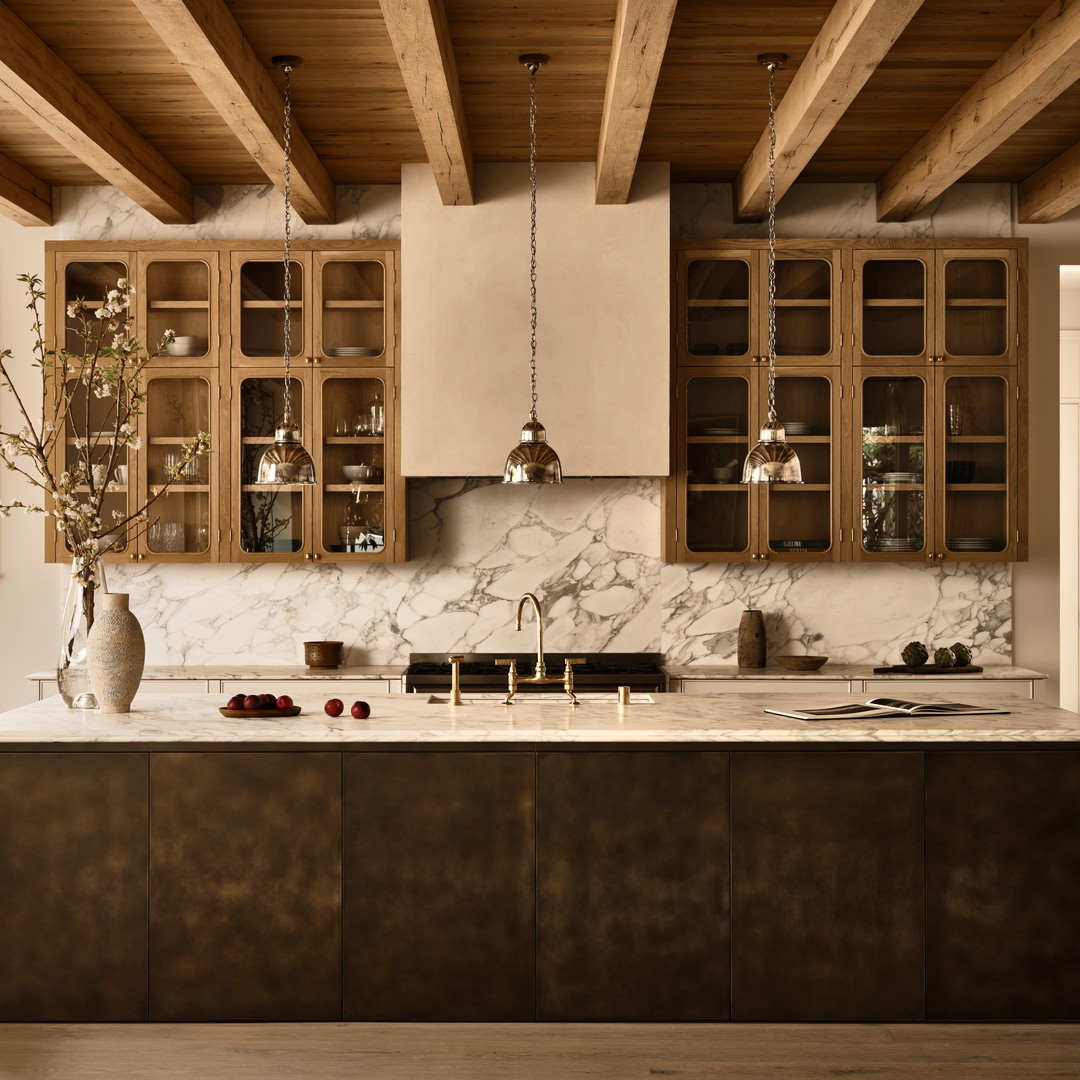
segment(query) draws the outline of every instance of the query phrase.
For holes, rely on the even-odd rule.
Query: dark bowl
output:
[[[965,484],[972,482],[976,469],[975,461],[955,460],[945,462],[945,478],[947,483]]]

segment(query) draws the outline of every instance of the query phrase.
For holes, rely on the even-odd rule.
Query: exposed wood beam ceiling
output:
[[[923,0],[838,0],[790,84],[776,112],[776,198],[778,202],[804,169],[923,3]],[[734,200],[736,217],[741,220],[759,220],[767,210],[769,137],[766,129],[735,180]]]
[[[465,205],[478,197],[469,173],[474,162],[525,162],[528,157],[528,80],[517,58],[532,51],[550,55],[539,84],[539,161],[597,161],[597,199],[614,203],[627,198],[637,160],[670,162],[673,182],[736,183],[737,215],[759,217],[764,206],[767,103],[760,53],[785,53],[789,59],[777,74],[778,192],[794,182],[878,184],[881,212],[890,219],[916,213],[958,180],[1018,184],[1022,219],[1048,222],[1080,203],[1080,0],[946,0],[698,0],[316,0],[110,0],[87,12],[69,0],[0,0],[0,28],[6,47],[0,62],[0,213],[26,224],[52,221],[51,186],[112,184],[162,221],[181,223],[193,218],[193,185],[262,184],[282,181],[282,76],[270,60],[280,53],[304,58],[294,77],[293,201],[302,220],[333,221],[336,185],[396,184],[402,163],[430,161],[445,202]],[[200,204],[221,198],[210,186],[201,188]]]
[[[222,0],[132,0],[276,188],[284,189],[283,121],[284,101],[273,81]],[[336,220],[336,201],[334,183],[303,132],[294,121],[291,132],[291,202],[300,218],[310,224],[328,224]]]
[[[191,182],[147,142],[73,70],[7,7],[0,3],[0,38],[5,43],[0,53],[0,91],[9,104],[47,132],[50,137],[126,195],[163,222],[179,224],[193,222],[193,194]]]
[[[1080,77],[1080,0],[1056,0],[990,68],[956,104],[879,182],[877,197],[878,220],[898,221],[925,207],[1019,129]]]
[[[618,204],[627,201],[675,11],[677,0],[619,0],[608,71],[596,164],[596,202]]]

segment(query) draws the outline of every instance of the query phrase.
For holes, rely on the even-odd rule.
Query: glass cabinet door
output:
[[[233,284],[233,340],[234,362],[264,364],[272,357],[284,359],[284,267],[282,257],[260,256],[234,256]],[[305,257],[290,261],[290,356],[307,356],[306,321],[307,269],[311,261]]]
[[[833,509],[839,490],[839,466],[834,441],[839,439],[836,384],[839,378],[830,374],[784,374],[778,372],[776,383],[777,414],[785,429],[787,440],[799,457],[803,480],[802,484],[761,485],[758,495],[767,521],[763,531],[767,539],[767,549],[761,553],[771,558],[820,560],[839,557],[837,535],[839,516]],[[759,397],[762,422],[767,418],[768,373],[762,371]]]
[[[748,450],[749,422],[752,415],[751,386],[756,373],[747,369],[744,373],[696,375],[687,378],[684,385],[685,429],[687,433],[680,472],[684,478],[685,538],[683,546],[688,555],[738,556],[751,550],[751,501],[748,486],[741,483],[742,467]]]
[[[129,473],[129,464],[135,457],[128,448],[115,446],[116,416],[113,399],[95,397],[83,384],[72,381],[67,384],[71,405],[66,424],[63,448],[63,469],[68,472],[81,471],[82,479],[73,489],[80,503],[100,504],[99,518],[105,525],[118,524],[116,531],[102,533],[102,553],[111,561],[134,550],[135,545],[129,529],[120,529],[119,525],[128,515],[129,500],[128,493],[135,490],[134,478]],[[57,532],[57,556],[63,558],[71,554],[64,535]]]
[[[944,434],[944,452],[941,456],[939,488],[943,493],[944,550],[955,559],[977,553],[1006,553],[1010,547],[1014,529],[1010,507],[1009,468],[1013,394],[1006,374],[966,374],[944,376],[938,421]]]
[[[855,558],[890,557],[896,561],[923,558],[931,534],[926,494],[928,474],[926,422],[929,384],[925,375],[885,373],[864,376],[857,386],[857,423],[861,424],[861,498]]]
[[[392,525],[387,496],[387,378],[373,374],[366,376],[326,376],[321,383],[322,473],[320,514],[317,526],[318,541],[323,552],[362,557],[381,554],[386,546],[386,526]]]
[[[933,256],[904,251],[895,253],[854,253],[855,364],[894,363],[900,361],[925,361],[933,345],[930,299],[934,276]]]
[[[78,299],[83,299],[93,311],[103,304],[109,291],[116,288],[119,279],[124,278],[130,279],[130,264],[128,260],[115,258],[98,260],[91,260],[82,257],[69,260],[61,260],[59,271],[64,302],[57,306],[55,330],[57,346],[65,347],[74,354],[82,355],[83,343],[74,330],[77,323],[67,316],[67,305]]]
[[[387,338],[386,269],[381,259],[344,254],[316,255],[314,266],[318,291],[318,320],[315,350],[340,366],[384,365]]]
[[[141,309],[144,344],[150,352],[156,350],[166,329],[174,331],[175,341],[165,349],[167,355],[157,362],[159,366],[199,366],[215,362],[218,340],[216,311],[218,279],[216,252],[186,253],[182,256],[155,255],[143,258],[140,264],[140,277],[137,297]]]
[[[1016,363],[1016,327],[1012,284],[1016,279],[1016,253],[1012,251],[974,253],[939,252],[939,327],[937,351],[946,361],[976,363]]]
[[[752,330],[750,294],[754,252],[743,255],[719,258],[691,258],[686,264],[683,277],[686,293],[683,307],[686,319],[685,331],[686,353],[691,357],[728,356],[743,364],[756,344],[751,338]]]
[[[776,263],[776,355],[779,362],[790,364],[801,361],[815,364],[840,363],[840,342],[838,324],[834,317],[835,280],[834,261],[820,256],[811,257],[778,252]],[[767,252],[762,252],[758,314],[760,321],[759,352],[767,358],[768,348],[768,304]]]
[[[151,495],[169,476],[177,473],[182,447],[201,431],[212,432],[210,409],[211,393],[208,377],[194,373],[189,375],[152,375],[146,380],[145,441],[141,457],[145,463],[147,491]],[[217,529],[211,493],[217,487],[212,482],[213,457],[202,456],[193,460],[177,475],[166,494],[155,502],[149,512],[149,526],[142,540],[146,554],[156,561],[192,561],[193,555],[209,559],[212,539],[211,528]]]
[[[271,487],[255,484],[262,454],[273,441],[275,425],[284,413],[284,377],[252,376],[241,379],[239,385],[239,465],[235,491],[233,529],[239,528],[239,551],[244,554],[257,555],[270,559],[291,557],[305,548],[305,485],[278,485]],[[304,415],[304,384],[296,378],[291,378],[291,406],[294,419],[301,427],[302,438],[308,438],[301,419]]]

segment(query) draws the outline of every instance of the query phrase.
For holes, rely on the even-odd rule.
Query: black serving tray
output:
[[[930,664],[916,665],[897,665],[878,667],[873,668],[875,674],[895,673],[937,675],[962,674],[971,674],[983,672],[983,668],[977,665],[955,666],[948,667]]]

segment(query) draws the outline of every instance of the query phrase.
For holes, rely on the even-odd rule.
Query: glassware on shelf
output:
[[[376,436],[381,436],[384,434],[385,412],[383,399],[381,393],[377,393],[368,408],[370,420],[370,434]]]
[[[353,434],[358,437],[364,437],[372,435],[372,425],[370,415],[358,415],[354,423]]]

